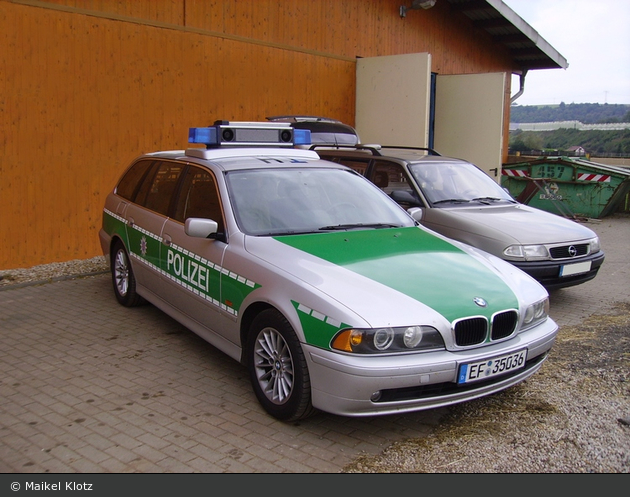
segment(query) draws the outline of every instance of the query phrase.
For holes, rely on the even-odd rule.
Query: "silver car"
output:
[[[206,147],[146,154],[134,160],[105,201],[100,239],[104,255],[110,258],[114,295],[124,307],[150,302],[247,368],[256,397],[268,413],[281,420],[297,420],[320,410],[341,415],[358,416],[406,412],[454,404],[497,392],[529,378],[541,367],[554,342],[558,327],[548,315],[548,295],[544,287],[520,270],[494,256],[425,229],[370,181],[348,167],[322,160],[315,151],[295,149],[296,142],[307,143],[309,135],[282,123],[230,123],[219,121],[211,128],[191,128],[189,141]]]
[[[550,290],[580,284],[595,278],[605,258],[597,234],[583,225],[563,217],[519,203],[505,190],[480,169],[467,161],[441,156],[431,149],[371,146],[359,146],[352,147],[314,147],[322,158],[344,164],[366,176],[406,209],[415,208],[414,217],[425,226],[453,239],[472,245],[505,260],[529,274]]]

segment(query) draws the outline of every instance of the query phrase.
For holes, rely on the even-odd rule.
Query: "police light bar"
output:
[[[311,145],[310,130],[293,129],[289,123],[243,122],[216,121],[211,127],[189,129],[189,143],[205,144],[207,148],[228,147],[292,147],[296,145]]]

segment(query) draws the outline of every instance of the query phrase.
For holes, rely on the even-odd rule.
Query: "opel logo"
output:
[[[486,308],[485,307],[487,306],[487,303],[483,298],[479,297],[475,297],[474,296],[473,301],[477,306]]]
[[[575,246],[572,245],[568,247],[568,252],[571,257],[575,257],[577,254],[577,250]]]

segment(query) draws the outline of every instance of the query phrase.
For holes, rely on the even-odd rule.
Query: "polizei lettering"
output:
[[[209,283],[209,271],[207,267],[190,258],[184,256],[169,249],[167,256],[167,271],[175,276],[191,285],[196,287],[208,293]]]

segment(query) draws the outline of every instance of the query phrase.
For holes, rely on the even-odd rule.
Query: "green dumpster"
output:
[[[578,158],[558,156],[556,157],[545,157],[525,162],[503,164],[501,179],[501,185],[507,189],[513,197],[522,203],[550,212],[568,217],[602,218],[615,212],[629,202],[627,198],[630,191],[630,169],[605,165]]]

